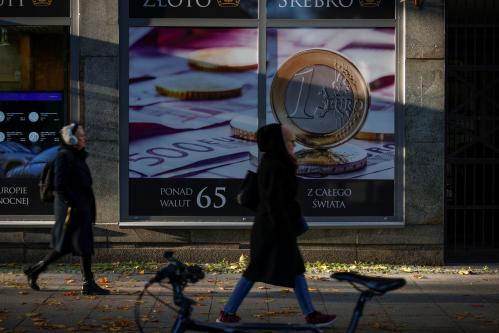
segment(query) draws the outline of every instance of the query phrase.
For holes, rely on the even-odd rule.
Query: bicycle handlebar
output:
[[[188,283],[195,283],[204,278],[204,273],[201,267],[196,265],[188,266],[184,264],[178,260],[173,256],[173,252],[165,251],[164,257],[168,260],[169,264],[157,272],[154,277],[150,279],[146,285],[149,286],[154,283],[158,283],[168,277],[170,284],[179,284],[183,286]]]

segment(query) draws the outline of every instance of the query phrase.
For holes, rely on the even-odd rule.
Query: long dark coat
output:
[[[54,202],[55,224],[52,230],[52,237],[51,246],[57,251],[63,253],[72,253],[78,256],[88,256],[92,255],[94,250],[92,225],[95,221],[96,215],[95,200],[92,188],[92,179],[90,171],[85,161],[87,154],[84,150],[78,150],[74,148],[63,144],[54,162],[54,176],[55,198]]]
[[[296,166],[287,153],[282,137],[280,125],[274,124],[260,128],[257,137],[259,148],[264,153],[258,169],[258,181],[260,201],[251,234],[250,255],[250,262],[243,276],[252,281],[257,281],[287,287],[294,287],[296,276],[305,273],[304,263],[297,244],[297,236],[301,214],[299,205],[295,198],[298,185],[295,173]]]

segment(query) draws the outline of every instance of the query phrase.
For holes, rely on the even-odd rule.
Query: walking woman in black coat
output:
[[[300,207],[295,198],[298,187],[294,154],[295,136],[288,128],[279,124],[272,124],[260,128],[257,133],[257,140],[258,146],[263,155],[258,170],[258,184],[260,200],[251,233],[250,252],[250,262],[217,320],[218,322],[231,323],[238,322],[241,318],[236,315],[236,311],[253,285],[257,281],[275,285],[293,288],[307,323],[323,327],[332,324],[336,316],[319,313],[313,307],[304,275],[305,270],[304,263],[297,244],[297,238],[303,225],[300,221],[302,217]]]
[[[44,259],[28,268],[24,272],[27,276],[30,287],[35,290],[40,290],[37,281],[39,274],[46,270],[47,266],[68,253],[81,257],[81,268],[83,276],[82,294],[89,295],[95,294],[102,295],[109,294],[109,291],[98,286],[95,282],[91,267],[91,258],[94,253],[93,232],[92,228],[96,218],[96,211],[95,200],[92,188],[92,179],[90,171],[86,163],[87,152],[85,151],[86,139],[84,128],[76,123],[61,128],[61,148],[54,161],[54,202],[55,224],[52,230],[51,246],[53,250]]]

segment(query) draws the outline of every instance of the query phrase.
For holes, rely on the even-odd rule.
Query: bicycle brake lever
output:
[[[150,285],[157,282],[160,282],[167,277],[168,277],[178,268],[172,264],[171,264],[167,266],[158,271],[155,275],[155,276],[150,279],[148,283]]]

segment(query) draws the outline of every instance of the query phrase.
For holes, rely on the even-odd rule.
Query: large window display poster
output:
[[[396,69],[395,28],[306,29],[296,28],[292,29],[267,29],[268,70],[267,75],[267,123],[279,122],[288,125],[297,135],[298,144],[295,150],[300,180],[299,198],[304,216],[394,216],[395,144],[395,73]],[[251,152],[253,157],[257,157],[258,151],[254,147]]]
[[[254,133],[258,125],[258,53],[257,49],[258,31],[253,28],[130,27],[129,32],[129,195],[129,215],[137,216],[238,216],[251,214],[241,210],[234,198],[242,179],[248,169],[254,168],[251,162],[251,151],[255,148]]]
[[[54,158],[57,153],[59,145],[59,130],[62,126],[64,121],[64,101],[62,92],[0,92],[0,207],[3,215],[43,215],[52,213],[52,205],[41,202],[38,184],[40,175],[46,163]]]
[[[69,28],[65,26],[10,26],[0,26],[0,214],[8,219],[12,216],[29,215],[51,215],[53,210],[53,205],[44,203],[40,200],[39,181],[40,175],[46,163],[56,156],[59,145],[59,130],[65,122],[68,106],[67,98],[68,56],[68,44]],[[16,8],[8,6],[5,15],[31,16],[35,14],[35,9],[28,6]],[[44,10],[41,16],[62,15],[59,11]],[[63,4],[59,8],[70,8]],[[54,4],[63,2],[54,0]]]

